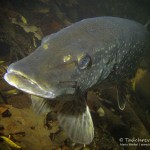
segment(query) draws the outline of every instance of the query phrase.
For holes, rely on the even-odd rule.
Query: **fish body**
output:
[[[93,124],[88,106],[87,107],[85,95],[90,88],[109,83],[119,85],[134,74],[138,66],[139,61],[141,58],[148,50],[147,44],[150,36],[145,27],[137,22],[126,19],[114,17],[97,17],[95,18],[89,18],[73,24],[63,29],[56,33],[46,36],[42,41],[40,46],[30,55],[10,65],[4,77],[8,83],[25,92],[31,94],[31,98],[33,103],[33,107],[39,112],[49,111],[52,108],[59,106],[58,119],[60,124],[68,134],[71,139],[75,142],[85,144],[89,144],[92,140],[94,136],[94,131]],[[124,109],[125,105],[125,100],[120,100],[122,91],[120,92],[118,85],[118,102],[120,109]]]

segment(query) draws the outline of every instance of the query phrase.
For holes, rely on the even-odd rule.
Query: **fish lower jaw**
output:
[[[4,79],[12,86],[13,86],[22,91],[26,93],[38,96],[45,98],[49,98],[52,99],[56,97],[55,93],[52,91],[46,91],[43,89],[35,82],[25,77],[20,74],[19,74],[16,72],[9,72],[4,75]]]

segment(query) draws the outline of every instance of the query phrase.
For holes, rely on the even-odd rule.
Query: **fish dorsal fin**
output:
[[[77,101],[68,101],[63,104],[61,109],[60,110],[58,114],[58,120],[60,125],[68,135],[71,140],[75,143],[88,144],[93,140],[94,134],[93,122],[91,116],[90,111],[84,100],[78,101],[80,100],[75,100]]]
[[[32,105],[34,110],[37,114],[41,114],[50,112],[51,110],[51,109],[50,105],[49,100],[48,100],[44,98],[33,95],[31,95]]]

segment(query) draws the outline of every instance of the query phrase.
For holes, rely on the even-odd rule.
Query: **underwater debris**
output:
[[[97,112],[99,116],[100,117],[104,117],[105,113],[103,108],[101,106],[97,111]]]
[[[16,95],[23,93],[19,90],[15,89],[10,89],[12,90],[3,90],[2,93],[5,97]]]
[[[12,147],[15,148],[21,149],[22,147],[17,144],[10,139],[10,137],[7,138],[6,136],[0,136],[1,140],[2,139],[8,144]]]
[[[27,19],[23,16],[21,14],[21,19],[24,24],[28,24],[27,21]]]
[[[0,115],[5,112],[8,108],[6,105],[0,105]]]
[[[23,22],[16,21],[18,20],[16,18],[12,18],[12,23],[18,25],[23,28],[25,32],[29,33],[29,32],[33,33],[35,37],[39,40],[41,40],[43,36],[43,34],[40,28],[35,26],[36,25],[29,25],[28,26],[27,21],[23,20],[25,21]],[[25,22],[27,23],[24,23]]]
[[[4,63],[6,61],[0,60],[0,65]]]
[[[131,78],[132,86],[132,90],[135,91],[136,89],[136,84],[144,77],[147,72],[147,70],[139,69],[138,69],[134,78],[132,80]]]
[[[8,109],[2,113],[2,117],[11,117],[11,115],[12,115]]]
[[[5,65],[5,61],[1,60],[3,61],[0,61],[0,76],[3,76],[5,73],[7,69],[7,66]]]

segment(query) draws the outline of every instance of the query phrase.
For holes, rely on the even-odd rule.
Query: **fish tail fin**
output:
[[[93,140],[94,134],[93,122],[91,116],[90,111],[85,101],[68,101],[64,103],[64,104],[60,110],[58,114],[58,120],[60,124],[60,125],[68,135],[71,140],[76,143],[85,144],[89,144]]]

